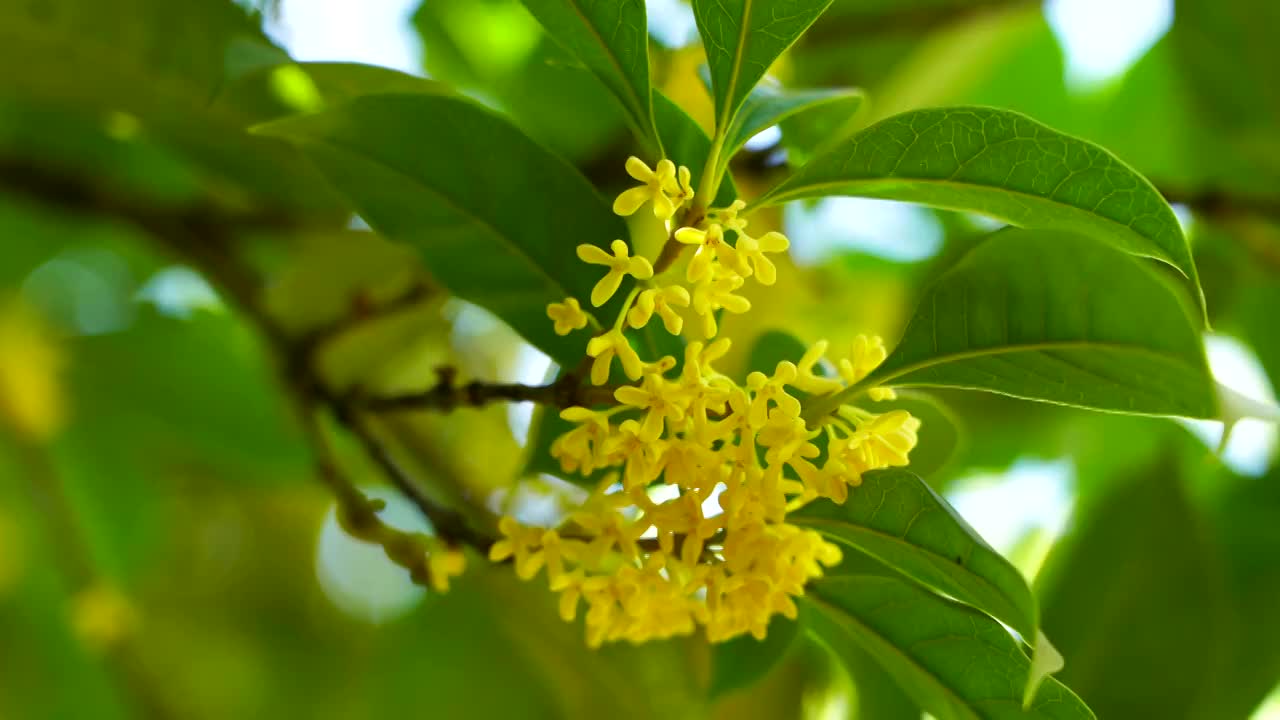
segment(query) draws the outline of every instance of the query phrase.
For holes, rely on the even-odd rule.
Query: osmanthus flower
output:
[[[643,375],[644,364],[625,336],[620,328],[615,327],[603,335],[598,336],[589,341],[587,348],[587,354],[594,359],[591,369],[591,382],[595,385],[602,385],[607,382],[612,359],[617,355],[627,377],[633,380],[639,380]]]
[[[657,441],[667,424],[675,428],[685,417],[684,407],[678,394],[672,392],[664,379],[656,374],[647,374],[641,386],[626,386],[617,389],[614,394],[619,403],[645,411],[644,418],[639,435],[640,439],[649,442]]]
[[[694,287],[691,304],[694,312],[702,318],[704,335],[708,338],[714,337],[718,332],[718,324],[716,318],[716,311],[722,309],[739,315],[750,310],[750,302],[744,297],[735,294],[744,284],[743,277],[735,273],[721,269],[721,266],[715,266],[710,274],[706,276]]]
[[[886,359],[887,351],[881,338],[860,335],[855,338],[849,357],[840,360],[837,367],[842,378],[849,384],[853,384],[863,379]],[[872,388],[868,394],[875,401],[895,399],[896,395],[891,388]]]
[[[749,312],[751,303],[737,293],[749,277],[767,285],[777,277],[766,253],[785,251],[787,243],[782,234],[747,235],[743,203],[709,210],[694,226],[677,230],[678,241],[697,246],[685,283],[648,284],[653,268],[617,240],[611,255],[589,244],[578,249],[582,260],[609,268],[591,298],[598,307],[614,295],[627,273],[643,282],[628,295],[613,325],[588,341],[592,384],[607,384],[615,356],[630,382],[614,388],[608,407],[571,407],[560,416],[576,426],[556,439],[550,450],[565,472],[587,475],[606,470],[587,500],[557,528],[529,528],[504,517],[490,557],[512,561],[522,579],[544,572],[566,620],[573,619],[584,602],[587,644],[623,641],[638,643],[702,630],[716,643],[747,633],[762,638],[774,616],[794,617],[806,584],[842,559],[838,548],[815,531],[788,523],[788,513],[821,497],[842,503],[868,470],[905,464],[918,439],[919,421],[900,409],[878,415],[847,403],[825,418],[806,419],[798,394],[830,395],[866,378],[887,355],[879,339],[858,338],[849,357],[827,364],[825,340],[814,343],[797,362],[780,361],[770,376],[758,371],[739,378],[714,367],[730,351],[730,339],[717,337],[716,311]],[[691,176],[666,160],[653,171],[634,158],[627,170],[644,184],[620,195],[615,209],[630,212],[652,199],[660,216],[692,198]],[[703,339],[689,339],[678,372],[675,357],[641,357],[623,332],[625,326],[641,332],[658,316],[673,336],[688,330],[678,309],[687,308],[700,317]],[[584,327],[569,301],[548,308],[549,317],[570,331]],[[868,388],[872,397],[886,397],[888,388]],[[826,448],[814,441],[825,432]]]
[[[575,330],[585,327],[588,322],[588,316],[582,309],[576,298],[570,297],[561,303],[553,303],[548,306],[546,311],[548,316],[554,323],[554,330],[557,335],[564,336]]]
[[[686,227],[675,231],[674,238],[680,243],[696,246],[696,251],[687,268],[686,278],[689,283],[697,283],[711,275],[713,263],[717,261],[741,274],[744,267],[734,247],[728,243],[724,235],[724,227],[714,222],[705,229]]]
[[[608,266],[609,272],[596,283],[591,294],[591,301],[594,306],[599,307],[605,304],[617,291],[626,274],[638,279],[647,279],[653,277],[653,268],[647,259],[637,256],[630,256],[628,246],[623,240],[617,239],[611,243],[612,256],[593,244],[582,244],[577,247],[577,255],[581,260],[590,264]]]
[[[601,412],[581,407],[570,407],[560,412],[560,417],[567,421],[577,423],[577,427],[557,438],[551,445],[550,452],[553,457],[559,460],[563,470],[568,473],[580,472],[584,475],[591,475],[597,467],[603,465],[603,459],[607,453],[607,445],[614,436],[611,431],[610,416],[614,411]]]
[[[643,184],[624,191],[615,200],[612,211],[621,216],[628,216],[634,213],[647,202],[652,202],[654,215],[661,220],[668,220],[683,203],[693,198],[693,192],[689,184],[690,174],[688,168],[680,168],[679,173],[671,159],[661,159],[654,170],[638,158],[633,156],[627,159],[625,166],[627,174]]]
[[[635,328],[644,328],[655,313],[661,318],[666,329],[671,335],[681,335],[684,319],[673,307],[688,307],[691,300],[688,290],[681,285],[672,285],[661,288],[652,288],[641,291],[627,316],[629,324]]]
[[[737,272],[744,276],[754,275],[761,284],[768,286],[776,283],[776,266],[763,253],[784,253],[789,247],[789,241],[782,233],[770,231],[760,238],[753,237],[746,232],[748,222],[738,214],[745,208],[745,202],[736,199],[730,207],[716,212],[713,216],[725,229],[732,230],[737,236],[733,247],[734,253],[729,262]]]
[[[786,416],[798,417],[801,411],[801,406],[799,400],[787,393],[785,388],[796,380],[798,373],[796,366],[789,361],[781,361],[776,365],[774,374],[770,377],[759,371],[751,372],[747,377],[747,387],[754,395],[750,409],[750,422],[757,429],[763,427],[768,419],[770,404],[776,405]]]
[[[459,550],[453,548],[441,547],[428,554],[428,563],[430,582],[432,589],[440,593],[448,592],[450,584],[450,579],[460,575],[464,572],[466,565],[465,555]]]

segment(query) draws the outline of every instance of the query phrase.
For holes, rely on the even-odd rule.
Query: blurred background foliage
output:
[[[218,288],[234,290],[234,278],[203,276],[200,246],[176,254],[153,236],[201,227],[200,207],[251,220],[259,230],[238,247],[266,284],[267,312],[288,332],[305,333],[382,302],[400,304],[327,345],[318,372],[333,387],[423,389],[446,363],[470,379],[542,381],[554,368],[491,315],[441,293],[413,253],[368,235],[303,160],[283,144],[245,132],[253,124],[372,91],[431,92],[442,82],[497,108],[608,191],[632,148],[621,116],[515,0],[271,3],[256,8],[219,0],[5,0],[0,3],[0,456],[0,718],[139,717],[701,717],[919,718],[919,714],[871,663],[848,676],[804,636],[775,648],[781,663],[753,662],[761,649],[742,645],[742,662],[720,668],[701,639],[586,651],[578,628],[559,622],[548,594],[474,558],[471,570],[444,596],[421,591],[379,553],[342,535],[279,377],[285,362]],[[922,407],[921,471],[987,539],[1034,579],[1047,631],[1068,662],[1060,677],[1104,718],[1280,718],[1280,476],[1274,427],[1244,422],[1217,456],[1219,426],[1097,414],[979,394],[940,393]],[[1280,84],[1279,4],[1257,1],[839,0],[772,72],[793,87],[862,87],[870,99],[853,118],[832,118],[828,133],[847,131],[899,111],[941,104],[991,104],[1014,109],[1108,147],[1151,179],[1177,207],[1192,239],[1214,328],[1209,354],[1220,381],[1258,399],[1271,399],[1280,360]],[[895,339],[924,283],[991,226],[978,218],[874,201],[835,198],[778,213],[795,249],[758,311],[727,320],[739,371],[771,330],[841,343],[864,331]],[[575,500],[575,489],[528,470],[529,407],[492,407],[440,416],[396,415],[379,426],[431,492],[469,505],[552,518]],[[690,9],[677,0],[649,1],[656,84],[705,126],[712,119]],[[752,196],[803,158],[813,139],[785,128],[758,136],[732,168],[741,194]],[[338,447],[358,481],[389,502],[384,518],[412,530],[424,526],[350,441]],[[394,66],[408,74],[346,65],[288,66],[295,60],[356,60]],[[309,217],[306,231],[272,232],[272,212]],[[632,226],[641,247],[654,227]]]

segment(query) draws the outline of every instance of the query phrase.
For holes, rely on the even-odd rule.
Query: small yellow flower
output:
[[[677,208],[692,200],[695,195],[692,185],[692,179],[690,169],[684,166],[679,166],[677,176],[677,187],[671,192],[672,200]]]
[[[673,306],[688,307],[691,300],[688,292],[683,286],[674,285],[663,288],[653,288],[641,291],[628,315],[628,322],[634,328],[643,328],[655,312],[660,316],[667,331],[674,335],[679,335],[683,328],[683,319]]]
[[[581,472],[585,475],[591,475],[602,463],[606,453],[605,446],[610,434],[609,415],[581,407],[569,407],[560,413],[561,418],[570,422],[578,423],[578,427],[560,436],[552,443],[550,454],[560,462],[562,469],[566,472]]]
[[[442,547],[428,554],[429,579],[432,589],[439,593],[448,592],[450,585],[450,578],[461,575],[465,571],[466,559],[464,553],[456,549]]]
[[[590,264],[608,266],[609,272],[594,286],[591,296],[591,301],[594,306],[599,307],[606,303],[617,291],[624,276],[628,274],[637,279],[647,279],[653,276],[653,268],[647,259],[639,256],[631,257],[626,242],[617,238],[611,245],[612,255],[592,244],[582,244],[577,247],[577,255],[581,260]]]
[[[742,232],[747,227],[747,221],[739,216],[740,211],[746,207],[745,201],[738,199],[733,201],[729,207],[710,211],[709,215],[726,227],[737,232]]]
[[[798,400],[786,392],[785,387],[793,382],[798,374],[796,366],[788,361],[781,361],[776,366],[773,376],[767,376],[758,371],[750,373],[747,378],[747,386],[754,394],[750,410],[750,424],[757,429],[764,427],[768,419],[770,403],[774,404],[787,416],[798,417],[802,409]]]
[[[817,375],[814,370],[825,354],[829,343],[825,340],[819,340],[808,348],[797,364],[797,377],[791,384],[803,392],[814,394],[824,394],[838,391],[843,387],[840,381],[832,378]]]
[[[730,271],[720,276],[713,272],[694,288],[691,306],[702,319],[704,335],[708,338],[714,337],[718,331],[715,315],[717,310],[722,308],[737,315],[749,311],[751,307],[750,302],[745,298],[733,293],[744,285],[743,277]]]
[[[849,384],[857,383],[868,375],[886,359],[887,351],[881,338],[877,336],[858,335],[855,339],[850,357],[842,360],[838,363],[838,369],[842,378]],[[896,395],[891,388],[873,388],[868,394],[875,401],[895,399]]]
[[[636,352],[620,329],[616,328],[594,338],[588,344],[586,353],[594,359],[591,370],[591,382],[595,385],[604,385],[608,380],[610,367],[615,354],[619,359],[625,373],[631,380],[638,380],[642,377],[644,365]]]
[[[753,238],[739,231],[736,247],[742,265],[749,265],[757,280],[762,284],[767,286],[772,285],[776,282],[776,268],[772,261],[765,257],[764,253],[778,253],[786,251],[789,247],[789,241],[783,234],[775,231],[771,231],[759,238]]]
[[[719,260],[725,266],[740,272],[744,267],[734,247],[729,244],[724,236],[724,228],[719,224],[713,223],[704,230],[692,227],[678,229],[673,237],[680,243],[699,246],[687,268],[687,282],[697,283],[711,274],[713,261]]]
[[[685,417],[684,408],[672,400],[676,395],[671,387],[658,375],[651,374],[646,376],[641,387],[629,386],[619,387],[614,393],[615,398],[622,404],[641,409],[646,411],[640,434],[641,439],[650,442],[657,440],[669,420],[673,428]]]
[[[557,335],[564,336],[575,330],[585,327],[588,322],[588,317],[581,307],[576,298],[570,297],[561,303],[552,303],[547,306],[547,316],[554,321],[554,330]]]
[[[638,210],[645,202],[652,201],[655,216],[663,220],[669,219],[674,213],[677,206],[667,194],[678,192],[676,166],[667,158],[659,161],[655,171],[637,157],[632,156],[627,159],[625,166],[627,172],[632,178],[644,184],[626,190],[617,197],[613,205],[613,211],[620,216],[629,216]]]

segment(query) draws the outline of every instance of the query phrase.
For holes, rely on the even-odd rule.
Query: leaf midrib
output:
[[[848,527],[887,539],[900,546],[910,549],[922,550],[927,555],[932,558],[943,558],[942,567],[952,567],[951,563],[942,556],[918,545],[914,545],[902,538],[862,525],[808,517],[793,517],[793,522],[798,525],[817,528],[828,527]],[[1007,599],[1003,590],[984,577],[970,572],[971,576],[980,580],[982,585],[995,592],[997,596]],[[832,532],[829,536],[859,550],[864,550]]]
[[[631,112],[640,124],[639,129],[643,130],[644,115],[643,110],[643,102],[632,86],[629,78],[619,59],[612,50],[609,44],[605,42],[603,37],[596,26],[589,19],[576,0],[566,0],[567,3],[589,29],[591,34],[597,42],[605,51],[605,55],[623,80],[629,102],[634,103]],[[641,133],[648,135],[647,131]]]
[[[1134,353],[1163,359],[1193,370],[1182,357],[1142,346],[1106,341],[1079,340],[1081,341],[1059,341],[1035,343],[1010,344],[936,356],[928,360],[906,365],[884,372],[873,372],[860,382],[836,395],[841,395],[855,388],[867,387],[873,383],[885,384],[905,375],[939,365],[982,357],[1035,352],[1046,352],[1058,350],[1093,349],[1102,349]]]
[[[717,128],[724,128],[723,132],[728,133],[728,118],[734,113],[731,108],[740,76],[742,61],[745,54],[748,30],[753,9],[753,0],[744,0],[742,19],[740,24],[738,41],[725,98],[717,124]]]
[[[783,192],[763,195],[741,212],[745,214],[769,205],[779,204],[807,197],[810,190],[816,190],[818,195],[825,195],[825,190],[862,185],[872,186],[878,184],[901,182],[996,191],[1072,209],[1104,221],[1137,237],[1156,248],[1160,254],[1146,254],[1129,251],[1133,255],[1150,258],[1168,264],[1189,280],[1186,269],[1179,266],[1168,253],[1151,237],[1138,232],[1130,226],[1091,211],[1081,206],[1057,201],[1050,197],[1000,186],[958,181],[952,178],[945,179],[904,176],[891,176],[872,178],[859,178],[802,185],[804,192]],[[986,210],[980,211],[945,203],[919,203],[945,210],[970,211],[1022,227],[1009,218]],[[859,195],[850,195],[856,197],[866,197]]]
[[[847,626],[856,625],[868,634],[874,636],[909,664],[921,670],[922,674],[931,680],[936,687],[941,689],[948,698],[957,706],[968,712],[971,720],[983,720],[961,695],[932,670],[923,665],[894,642],[881,633],[855,618],[853,614],[823,599],[815,591],[803,595],[804,601],[812,604],[827,615],[829,619],[851,636],[857,636]]]

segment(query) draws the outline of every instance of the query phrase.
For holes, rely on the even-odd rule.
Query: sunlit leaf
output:
[[[841,642],[852,641],[871,653],[910,697],[938,720],[1010,720],[1017,719],[1088,720],[1095,717],[1082,701],[1054,679],[1047,680],[1026,712],[1021,709],[1023,685],[1031,664],[1011,635],[996,621],[972,609],[895,578],[871,575],[831,576],[812,583],[802,602],[802,620],[821,639],[832,638],[831,647],[838,652]]]
[[[261,127],[261,132],[294,140],[358,209],[373,228],[389,238],[411,244],[420,251],[436,280],[450,291],[493,312],[563,366],[575,366],[584,354],[587,334],[556,335],[545,313],[546,305],[574,296],[588,309],[591,288],[599,276],[577,258],[575,248],[580,242],[606,246],[615,238],[626,238],[626,227],[578,171],[529,140],[500,117],[468,101],[456,97],[426,94],[370,96],[325,113],[283,120]],[[620,297],[601,311],[601,317],[611,317]]]
[[[862,382],[837,395],[815,401],[807,411],[818,416],[861,389],[875,384],[968,388],[1069,405],[1123,413],[1215,418],[1220,412],[1193,317],[1176,288],[1148,266],[1101,242],[1069,233],[1005,229],[978,246],[928,289],[902,338],[887,360]]]
[[[1101,147],[1055,131],[1019,113],[988,108],[970,107],[914,111],[891,117],[826,150],[768,192],[755,204],[764,205],[811,197],[845,195],[917,202],[935,207],[981,213],[1020,227],[1075,231],[1102,239],[1132,254],[1159,259],[1179,269],[1198,292],[1198,275],[1188,244],[1169,205],[1151,183]]]
[[[1038,608],[1020,572],[988,545],[957,513],[919,477],[905,470],[892,469],[866,473],[860,486],[850,489],[848,500],[842,506],[826,501],[817,501],[788,516],[790,522],[817,530],[838,543],[854,547],[908,577],[947,594],[1005,622],[1026,637],[1035,637]]]
[[[644,0],[523,0],[524,4],[543,26],[547,32],[606,86],[623,108],[629,123],[642,141],[657,141],[651,98],[647,23]]]

